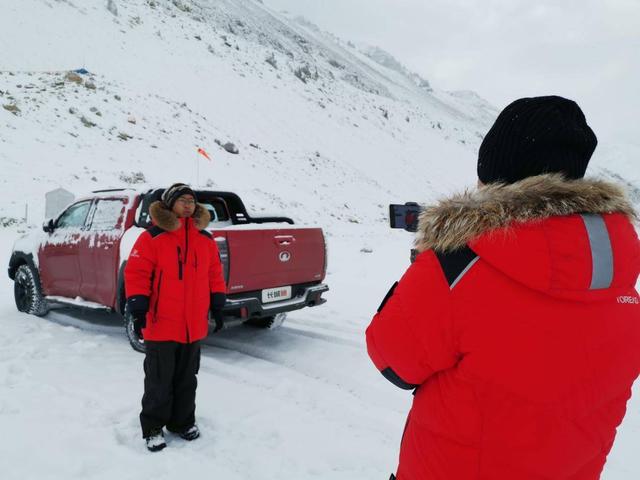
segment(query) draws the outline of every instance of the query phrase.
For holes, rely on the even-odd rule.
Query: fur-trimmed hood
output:
[[[528,178],[514,184],[492,184],[442,200],[436,205],[425,208],[420,216],[416,244],[418,251],[433,250],[443,252],[454,250],[462,247],[472,240],[490,231],[507,227],[515,223],[541,220],[554,216],[563,216],[581,213],[601,214],[618,212],[623,213],[633,219],[637,218],[633,208],[620,187],[608,182],[592,179],[568,180],[557,174],[548,174]]]
[[[179,229],[181,225],[179,219],[174,212],[166,207],[162,201],[155,201],[149,206],[149,211],[152,221],[159,227],[167,231],[174,231]],[[193,216],[191,218],[193,219],[195,228],[202,230],[208,226],[211,220],[211,215],[204,205],[197,203]]]

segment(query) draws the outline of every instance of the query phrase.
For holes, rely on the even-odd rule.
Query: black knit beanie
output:
[[[175,203],[180,196],[188,194],[193,196],[197,202],[197,197],[191,187],[183,183],[175,183],[164,191],[161,197],[162,202],[170,209],[172,209]]]
[[[496,182],[513,183],[528,177],[548,173],[561,173],[567,178],[574,179],[583,178],[590,159],[597,145],[597,138],[586,122],[584,114],[576,102],[557,96],[546,96],[519,99],[509,105],[502,111],[482,142],[479,152],[477,170],[479,179],[485,184]]]

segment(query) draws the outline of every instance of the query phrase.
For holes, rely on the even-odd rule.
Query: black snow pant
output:
[[[146,355],[144,362],[145,381],[140,418],[143,438],[148,437],[152,431],[161,429],[166,426],[171,432],[181,432],[193,425],[195,421],[195,401],[201,349],[200,342],[185,344],[168,341],[145,341]]]

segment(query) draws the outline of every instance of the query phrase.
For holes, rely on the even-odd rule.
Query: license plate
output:
[[[292,295],[292,286],[284,286],[280,287],[262,290],[262,303],[268,303],[283,300],[290,299]]]

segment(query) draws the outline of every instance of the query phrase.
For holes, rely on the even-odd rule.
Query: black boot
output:
[[[188,441],[192,441],[200,437],[200,433],[199,428],[195,424],[190,427],[181,431],[175,431],[169,430],[178,435],[183,439]]]
[[[166,443],[164,437],[163,431],[161,430],[153,430],[149,436],[145,437],[146,445],[148,450],[152,452],[156,452],[161,450],[166,447]]]

